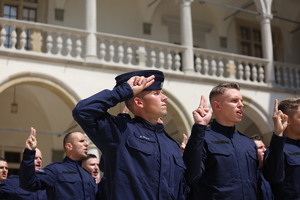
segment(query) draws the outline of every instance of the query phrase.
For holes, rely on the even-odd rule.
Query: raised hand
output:
[[[186,134],[184,132],[182,135],[182,141],[180,145],[180,147],[182,151],[183,152],[184,152],[187,142],[188,142],[188,138]]]
[[[31,131],[29,136],[26,141],[25,147],[28,149],[33,150],[35,150],[37,146],[36,133],[36,128],[35,130],[32,126],[31,129]]]
[[[211,111],[207,105],[207,101],[205,97],[202,94],[201,97],[200,103],[197,109],[193,111],[193,115],[194,121],[196,124],[208,125],[210,121],[212,116],[212,112]]]
[[[139,93],[144,89],[148,87],[155,82],[154,81],[155,76],[153,75],[151,76],[147,78],[146,78],[143,76],[135,76],[130,78],[127,82],[131,87],[133,91],[134,96],[135,95]]]
[[[274,133],[279,136],[283,136],[283,133],[286,128],[288,124],[288,116],[285,114],[280,110],[278,110],[278,101],[279,100],[275,99],[274,106],[274,111],[272,119],[273,119],[274,129]]]

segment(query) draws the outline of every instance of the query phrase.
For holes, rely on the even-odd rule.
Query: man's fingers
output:
[[[145,78],[146,79],[146,83],[147,83],[151,82],[155,80],[155,76],[153,75],[149,76],[151,77]]]
[[[201,107],[202,108],[206,108],[207,106],[207,100],[204,95],[201,95],[200,104],[199,105],[199,109]]]
[[[141,77],[134,77],[133,86],[136,86],[141,84]]]
[[[278,112],[278,99],[275,99],[274,106],[274,114]]]
[[[145,88],[149,87],[150,85],[154,83],[155,77],[153,74],[152,76],[151,76],[147,78],[145,78]]]
[[[200,103],[198,107],[201,108],[199,107],[203,107],[204,103],[204,96],[202,94],[200,98]]]
[[[31,131],[30,135],[36,137],[36,129],[32,127],[31,126]]]
[[[186,144],[188,140],[188,138],[186,134],[184,132],[183,134],[183,138],[182,143],[185,143]]]

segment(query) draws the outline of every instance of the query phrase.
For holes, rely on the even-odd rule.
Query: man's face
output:
[[[288,126],[287,128],[289,133],[288,137],[295,138],[300,138],[300,108],[299,108],[294,112],[292,112],[292,113],[288,115]]]
[[[71,158],[75,160],[81,160],[87,156],[88,150],[88,143],[86,139],[85,135],[79,132],[73,132],[71,136],[72,140],[70,149],[71,151],[72,156]]]
[[[8,171],[8,165],[6,161],[0,161],[0,182],[6,179],[7,179]]]
[[[219,95],[213,99],[212,103],[213,105],[214,113],[216,110],[216,114],[220,117],[216,120],[223,125],[228,126],[234,126],[238,121],[239,123],[242,119],[243,113],[243,99],[241,94],[239,90],[233,89],[227,89],[224,93],[223,95]]]
[[[266,148],[264,144],[261,140],[254,140],[255,143],[258,151],[258,155],[259,165],[261,168],[263,164],[264,154],[266,150]]]
[[[82,163],[82,167],[88,171],[95,179],[98,178],[99,172],[99,160],[96,158],[89,158],[89,159]]]
[[[144,94],[142,98],[141,98],[143,105],[143,109],[152,117],[157,119],[159,118],[167,115],[167,106],[166,102],[167,100],[167,96],[163,94],[162,90],[152,90],[148,91],[144,91],[143,94]]]
[[[40,170],[42,167],[42,155],[41,151],[37,148],[36,147],[35,162],[35,170]]]

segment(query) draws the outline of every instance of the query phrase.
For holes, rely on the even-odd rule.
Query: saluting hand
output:
[[[131,87],[133,91],[133,94],[136,95],[140,93],[144,89],[148,87],[155,82],[154,81],[155,76],[153,75],[151,76],[147,78],[146,78],[143,76],[134,76],[130,78],[127,82]]]
[[[274,111],[272,119],[273,119],[274,129],[274,133],[279,136],[283,136],[283,133],[286,128],[288,124],[288,116],[285,114],[280,110],[278,110],[278,101],[279,100],[275,99],[274,107]]]
[[[202,94],[201,97],[200,103],[197,109],[193,111],[193,115],[194,121],[196,124],[208,125],[210,121],[212,116],[212,112],[211,111],[207,105],[207,101],[205,97]]]
[[[31,131],[29,136],[27,140],[26,141],[25,147],[28,149],[33,150],[35,150],[37,146],[36,133],[36,129],[35,129],[32,127],[31,126]]]

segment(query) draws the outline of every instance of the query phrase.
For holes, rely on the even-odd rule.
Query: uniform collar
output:
[[[153,124],[146,120],[138,116],[135,116],[134,120],[139,124],[144,127],[152,131],[159,133],[164,132],[164,127],[163,125],[158,123],[159,124]]]
[[[290,139],[292,138],[286,137],[286,143],[294,144],[295,145],[299,147],[300,147],[300,140]]]
[[[235,126],[224,126],[220,124],[214,119],[211,124],[211,129],[221,134],[222,134],[227,137],[231,138],[233,135],[235,131]]]
[[[81,161],[74,160],[66,156],[64,159],[64,162],[72,163],[76,163],[76,164],[81,166]]]

